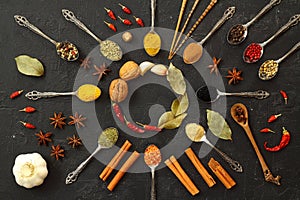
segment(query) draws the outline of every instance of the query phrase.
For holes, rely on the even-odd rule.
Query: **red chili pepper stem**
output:
[[[130,20],[121,18],[119,15],[118,17],[122,22],[123,24],[131,26],[129,25],[132,25],[132,22]]]
[[[288,97],[286,92],[282,90],[280,90],[280,93],[284,99],[286,105],[287,103],[288,105]]]
[[[121,6],[122,10],[127,14],[131,14],[132,13],[130,9],[129,8],[125,6],[120,3],[117,5]]]
[[[264,146],[265,150],[269,151],[274,152],[278,151],[282,149],[288,145],[290,140],[290,134],[283,126],[283,130],[281,140],[279,144],[273,147],[267,147],[267,142],[264,143]]]

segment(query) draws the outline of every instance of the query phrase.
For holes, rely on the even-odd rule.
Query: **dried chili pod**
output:
[[[139,26],[144,27],[144,24],[142,19],[138,17],[134,16],[132,17],[134,17],[136,22]]]
[[[276,133],[274,131],[268,128],[264,128],[259,131],[262,133]]]
[[[124,19],[119,16],[118,17],[121,21],[122,23],[129,26],[133,24],[132,23],[129,19]]]
[[[283,114],[279,114],[275,115],[271,115],[268,120],[269,123],[274,122],[277,118],[281,116]]]
[[[29,129],[35,129],[36,128],[33,124],[21,121],[18,121],[23,124],[23,126]]]
[[[125,12],[127,14],[131,14],[132,13],[130,9],[129,8],[125,6],[120,3],[117,5],[121,6],[121,7],[124,13]]]
[[[16,91],[12,93],[11,92],[10,99],[13,99],[21,95],[23,91],[24,90],[18,90],[20,91]]]
[[[279,144],[279,145],[272,147],[267,147],[267,142],[264,143],[264,148],[268,151],[275,152],[280,150],[287,146],[290,140],[290,134],[283,126],[283,132],[280,143]]]
[[[160,132],[162,129],[156,126],[147,125],[137,122],[135,123],[143,127],[145,130],[149,131]]]
[[[115,32],[117,31],[116,27],[111,23],[109,23],[105,21],[104,22],[107,26],[109,28]]]
[[[146,131],[140,128],[134,124],[130,122],[124,117],[127,127],[133,131],[137,133],[143,133]]]
[[[104,8],[107,13],[107,14],[111,19],[116,20],[116,17],[113,11],[112,10],[105,7]]]
[[[120,121],[120,122],[124,123],[125,121],[125,120],[120,107],[117,103],[113,103],[112,106],[115,114]]]
[[[286,92],[282,90],[280,90],[280,93],[284,99],[286,105],[288,102],[288,96]]]
[[[22,112],[31,113],[36,111],[37,110],[33,107],[28,106],[24,108],[18,111]]]

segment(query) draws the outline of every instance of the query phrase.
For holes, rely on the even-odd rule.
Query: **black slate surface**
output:
[[[104,6],[113,9],[117,14],[121,13],[116,0],[106,1],[65,1],[47,1],[1,0],[0,5],[0,22],[1,72],[0,89],[1,97],[0,116],[1,138],[0,193],[1,199],[150,199],[150,173],[127,173],[113,192],[106,190],[107,183],[101,181],[98,176],[105,166],[94,158],[81,174],[75,184],[65,185],[66,174],[72,170],[90,154],[84,146],[74,150],[68,146],[65,138],[75,133],[76,128],[68,126],[63,130],[55,130],[49,124],[48,118],[55,112],[63,112],[66,117],[72,114],[72,98],[43,99],[36,102],[29,101],[23,96],[13,100],[7,98],[12,91],[23,89],[27,92],[36,89],[42,91],[72,91],[75,77],[79,68],[79,62],[69,63],[58,58],[52,44],[24,28],[17,25],[12,17],[16,14],[23,15],[50,36],[59,41],[67,39],[77,44],[82,56],[86,55],[97,45],[95,41],[72,24],[65,21],[61,14],[61,8],[67,8],[73,11],[89,28],[103,39],[114,35],[102,22],[104,19],[109,21],[103,9]],[[157,199],[300,199],[299,184],[299,159],[300,143],[298,135],[299,99],[299,75],[300,53],[295,53],[282,63],[278,76],[271,81],[263,82],[257,78],[257,68],[265,59],[278,58],[299,41],[300,28],[296,26],[267,46],[264,56],[258,64],[250,65],[243,63],[241,53],[249,43],[263,41],[287,22],[292,15],[299,13],[300,2],[296,0],[286,0],[274,8],[249,28],[249,37],[240,46],[230,46],[226,41],[225,35],[232,25],[249,21],[268,1],[253,0],[249,1],[220,1],[193,34],[193,39],[199,41],[205,36],[227,7],[236,6],[236,15],[209,39],[204,46],[211,56],[222,57],[220,71],[227,91],[235,92],[262,89],[269,91],[271,95],[268,99],[260,101],[253,99],[227,98],[227,107],[226,118],[233,131],[233,142],[218,140],[217,146],[244,166],[244,173],[234,173],[223,160],[213,151],[201,160],[206,167],[210,157],[217,159],[238,183],[234,188],[227,191],[218,179],[214,188],[208,188],[185,155],[180,156],[179,161],[201,191],[195,198],[191,196],[167,167],[157,170]],[[15,182],[12,172],[15,157],[19,154],[29,152],[40,152],[48,163],[49,174],[42,186],[28,190],[18,186]],[[259,163],[249,141],[244,132],[230,117],[229,108],[236,102],[242,102],[248,107],[250,116],[250,125],[259,147],[273,174],[282,176],[282,185],[278,186],[265,182]],[[108,88],[110,81],[118,76],[117,69],[127,60],[143,61],[150,60],[167,64],[167,52],[162,52],[152,60],[141,50],[124,56],[122,61],[112,64],[113,70],[109,76],[104,78],[99,85],[103,91],[102,97],[96,102],[98,119],[102,126],[114,125],[108,98]],[[133,119],[147,119],[147,111],[151,104],[160,103],[166,107],[173,97],[172,93],[149,86],[145,90],[141,89],[134,95],[145,96],[145,101],[131,103]],[[157,1],[156,26],[171,29],[175,28],[181,1]],[[45,76],[38,78],[24,76],[17,71],[14,58],[21,54],[27,54],[42,61],[46,69]],[[50,147],[38,146],[34,134],[39,130],[54,132],[54,144],[61,144],[66,152],[66,158],[56,162],[50,155]],[[150,1],[135,0],[121,2],[130,7],[135,15],[142,18],[147,27],[150,23]],[[291,132],[291,142],[287,148],[277,153],[266,152],[262,147],[265,140],[274,145],[279,142],[282,125]],[[133,148],[141,152],[149,141],[164,145],[173,137],[171,132],[165,131],[152,140],[132,138]],[[243,71],[244,80],[236,86],[227,85],[225,75],[234,66]],[[173,63],[179,65],[195,90],[203,84],[202,79],[193,79],[193,74],[188,67],[182,65],[181,59],[176,58]],[[17,123],[20,120],[32,122],[37,125],[37,131],[27,130]],[[31,114],[19,113],[18,110],[28,105],[36,106],[38,112]],[[283,116],[270,126],[266,121],[269,115],[282,112]],[[193,22],[210,1],[202,0],[192,20]],[[290,96],[288,105],[284,105],[279,92],[283,88]],[[262,134],[258,131],[266,125],[276,130],[277,134]],[[205,109],[211,106],[200,104],[201,115],[200,122],[205,126]],[[138,26],[127,27],[116,22],[118,33]],[[117,145],[120,146],[126,137],[122,134]],[[192,144],[193,149],[198,150],[202,144]],[[157,96],[152,96],[153,92],[157,92]],[[190,0],[188,8],[193,4]]]

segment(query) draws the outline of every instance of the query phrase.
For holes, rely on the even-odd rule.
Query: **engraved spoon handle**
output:
[[[279,64],[281,62],[290,55],[300,48],[300,42],[299,42],[295,45],[294,46],[294,47],[289,50],[286,54],[279,59],[274,62],[277,62]]]
[[[227,8],[223,15],[223,16],[215,25],[211,30],[206,36],[207,37],[203,38],[200,42],[198,42],[199,45],[203,45],[208,38],[224,24],[228,19],[232,18],[233,14],[234,16],[235,11],[235,7],[230,7],[228,8]]]
[[[98,146],[92,154],[84,161],[73,171],[68,174],[65,181],[66,184],[70,184],[76,181],[78,176],[86,166],[91,159],[92,159],[94,155],[98,153],[102,148],[101,144],[100,146],[99,144]]]
[[[48,98],[52,97],[61,96],[76,95],[76,92],[67,92],[63,93],[51,92],[39,92],[34,90],[34,91],[29,92],[24,96],[31,100],[37,100],[41,98]]]
[[[62,13],[66,20],[69,21],[73,22],[74,24],[87,33],[92,37],[98,42],[100,43],[103,41],[101,40],[85,26],[82,22],[78,20],[72,11],[66,9],[62,9]]]
[[[248,92],[232,93],[227,93],[218,91],[219,95],[234,96],[246,97],[250,97],[258,99],[264,99],[270,96],[271,95],[267,92],[262,90],[257,90],[259,91],[252,92]]]
[[[156,0],[151,0],[151,32],[155,31],[154,30],[155,15],[156,4]]]
[[[15,15],[14,17],[16,22],[21,26],[23,26],[29,29],[35,33],[41,36],[49,41],[55,45],[57,45],[58,42],[57,42],[48,36],[39,29],[33,25],[23,16],[19,15]]]

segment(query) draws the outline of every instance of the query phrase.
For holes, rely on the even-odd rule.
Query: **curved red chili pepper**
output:
[[[111,23],[109,23],[105,21],[104,22],[107,26],[108,27],[115,32],[117,31],[116,27]]]
[[[288,97],[286,92],[282,90],[280,90],[280,93],[284,99],[286,105],[288,102]]]
[[[120,5],[124,13],[125,12],[127,14],[131,14],[132,13],[130,9],[127,7],[119,3],[119,7]]]
[[[124,117],[121,110],[120,106],[116,103],[114,103],[112,104],[114,112],[116,116],[120,121],[120,122],[124,123],[125,122]]]
[[[125,116],[124,117],[125,121],[128,128],[137,133],[143,133],[146,131],[138,127],[132,123],[127,120]]]
[[[278,115],[273,115],[269,117],[268,121],[269,123],[274,122],[277,118],[281,116],[283,114],[276,114]]]
[[[25,107],[25,108],[18,111],[22,112],[31,113],[36,111],[36,109],[32,107],[28,106],[29,107]]]
[[[10,96],[10,99],[13,99],[21,95],[23,91],[24,90],[21,90],[13,92]]]
[[[32,124],[26,122],[20,121],[19,122],[23,124],[23,126],[29,129],[35,129],[36,127]]]
[[[259,131],[262,133],[271,133],[269,132],[274,133],[276,133],[274,131],[268,128],[264,128]]]
[[[116,20],[116,18],[114,12],[112,10],[105,7],[103,8],[106,10],[107,14],[111,19]]]
[[[138,122],[135,123],[143,127],[145,130],[150,131],[160,132],[162,129],[156,126],[154,126],[142,124]]]
[[[272,147],[267,147],[267,142],[264,143],[264,147],[267,151],[274,152],[278,151],[282,149],[288,145],[290,140],[290,134],[283,126],[283,132],[281,140],[279,144],[279,145]]]
[[[131,26],[129,25],[132,25],[132,22],[130,20],[121,18],[119,15],[118,17],[122,22],[123,24]]]
[[[144,27],[144,24],[142,19],[135,16],[132,17],[134,17],[136,22],[139,26]]]

